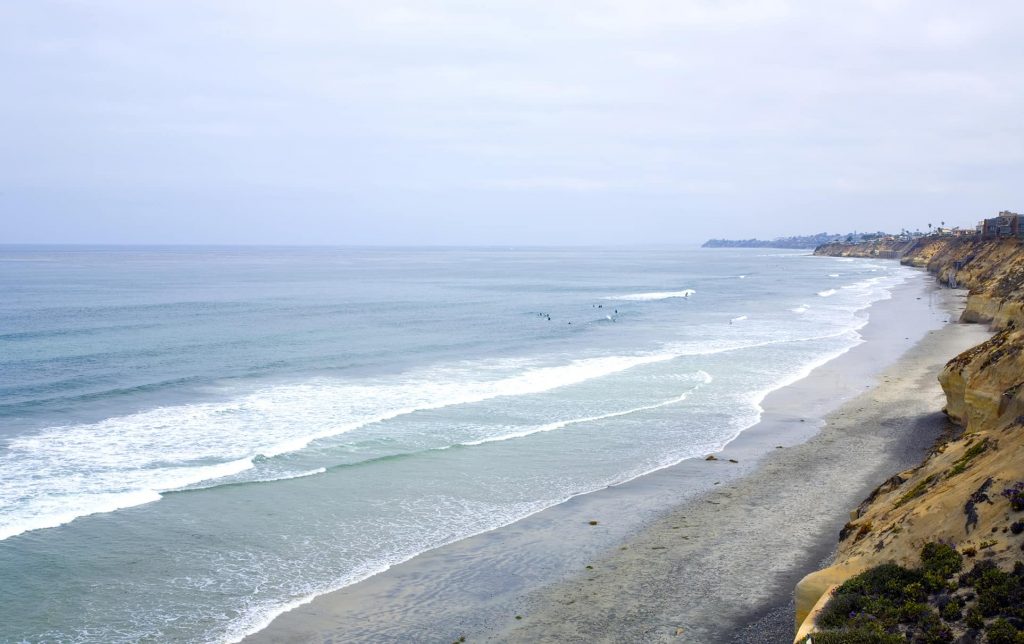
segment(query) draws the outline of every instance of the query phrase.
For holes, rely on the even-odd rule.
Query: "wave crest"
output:
[[[158,500],[161,494],[237,475],[275,457],[304,449],[313,442],[420,411],[481,402],[499,397],[537,394],[674,358],[676,353],[658,353],[578,359],[556,366],[532,366],[519,360],[496,364],[474,363],[431,369],[386,381],[350,381],[319,379],[297,384],[272,386],[223,402],[168,406],[93,423],[47,428],[36,434],[13,438],[0,459],[0,476],[6,484],[0,490],[0,540],[34,529],[56,527],[81,516],[112,511]]]
[[[685,289],[677,291],[655,292],[638,293],[606,297],[605,300],[628,301],[653,301],[676,298],[688,298],[697,292],[693,289]]]

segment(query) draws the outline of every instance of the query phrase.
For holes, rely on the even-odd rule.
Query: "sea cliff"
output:
[[[814,254],[853,257],[878,257],[883,252],[896,253],[903,264],[925,268],[942,283],[969,289],[968,300],[960,321],[989,324],[994,333],[991,338],[951,359],[938,377],[946,397],[945,411],[957,428],[933,447],[925,461],[884,481],[851,514],[851,520],[841,531],[834,565],[805,577],[797,586],[798,641],[815,629],[813,616],[824,606],[829,590],[864,570],[888,563],[914,568],[925,543],[938,541],[954,547],[965,559],[965,567],[984,559],[1007,571],[1017,562],[1024,560],[1024,513],[1012,490],[1024,485],[1024,260],[1024,246],[1014,240],[980,240],[972,238],[926,237],[908,243],[830,244],[819,247]]]

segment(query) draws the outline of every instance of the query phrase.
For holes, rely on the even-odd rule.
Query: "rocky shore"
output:
[[[859,573],[886,563],[915,568],[925,543],[938,542],[951,546],[963,557],[965,569],[979,561],[988,561],[1004,572],[1013,570],[1016,563],[1024,560],[1024,501],[1016,502],[1014,491],[1024,487],[1024,264],[1024,247],[1015,240],[981,240],[970,238],[928,237],[898,249],[864,245],[829,244],[818,248],[815,254],[854,257],[879,257],[879,251],[898,251],[904,264],[925,268],[945,284],[957,284],[970,290],[960,321],[987,324],[995,333],[988,340],[955,356],[938,376],[945,396],[945,412],[959,429],[935,445],[922,463],[884,480],[851,514],[851,519],[842,530],[834,564],[804,578],[797,586],[797,622],[804,624],[798,639],[816,629],[814,620],[828,598],[828,592]],[[997,641],[988,633],[995,619],[990,615],[969,627],[958,625],[959,618],[939,625],[964,641]]]

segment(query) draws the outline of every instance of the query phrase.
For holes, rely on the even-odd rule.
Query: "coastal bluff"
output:
[[[876,239],[857,243],[848,243],[836,241],[820,245],[815,248],[814,254],[841,257],[882,258],[897,259],[916,243],[912,240],[905,241],[894,239]]]
[[[937,541],[952,547],[963,557],[965,571],[978,561],[990,561],[1006,572],[1024,560],[1024,290],[1024,246],[1019,241],[930,236],[906,242],[876,242],[861,244],[826,244],[815,249],[816,255],[899,259],[903,264],[927,269],[943,284],[969,290],[961,321],[987,324],[994,333],[988,340],[952,358],[938,376],[946,398],[945,412],[957,427],[936,443],[923,462],[882,482],[855,510],[840,534],[834,565],[806,576],[796,587],[798,642],[816,630],[815,619],[825,605],[832,590],[855,575],[880,565],[892,563],[916,569],[924,544]],[[962,627],[951,621],[953,632]]]

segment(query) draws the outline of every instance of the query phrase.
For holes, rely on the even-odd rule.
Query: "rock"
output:
[[[727,460],[731,463],[738,463],[739,461],[735,459],[729,459]]]
[[[704,459],[707,461],[714,461],[718,460],[717,457],[712,454],[713,455],[709,455]]]

